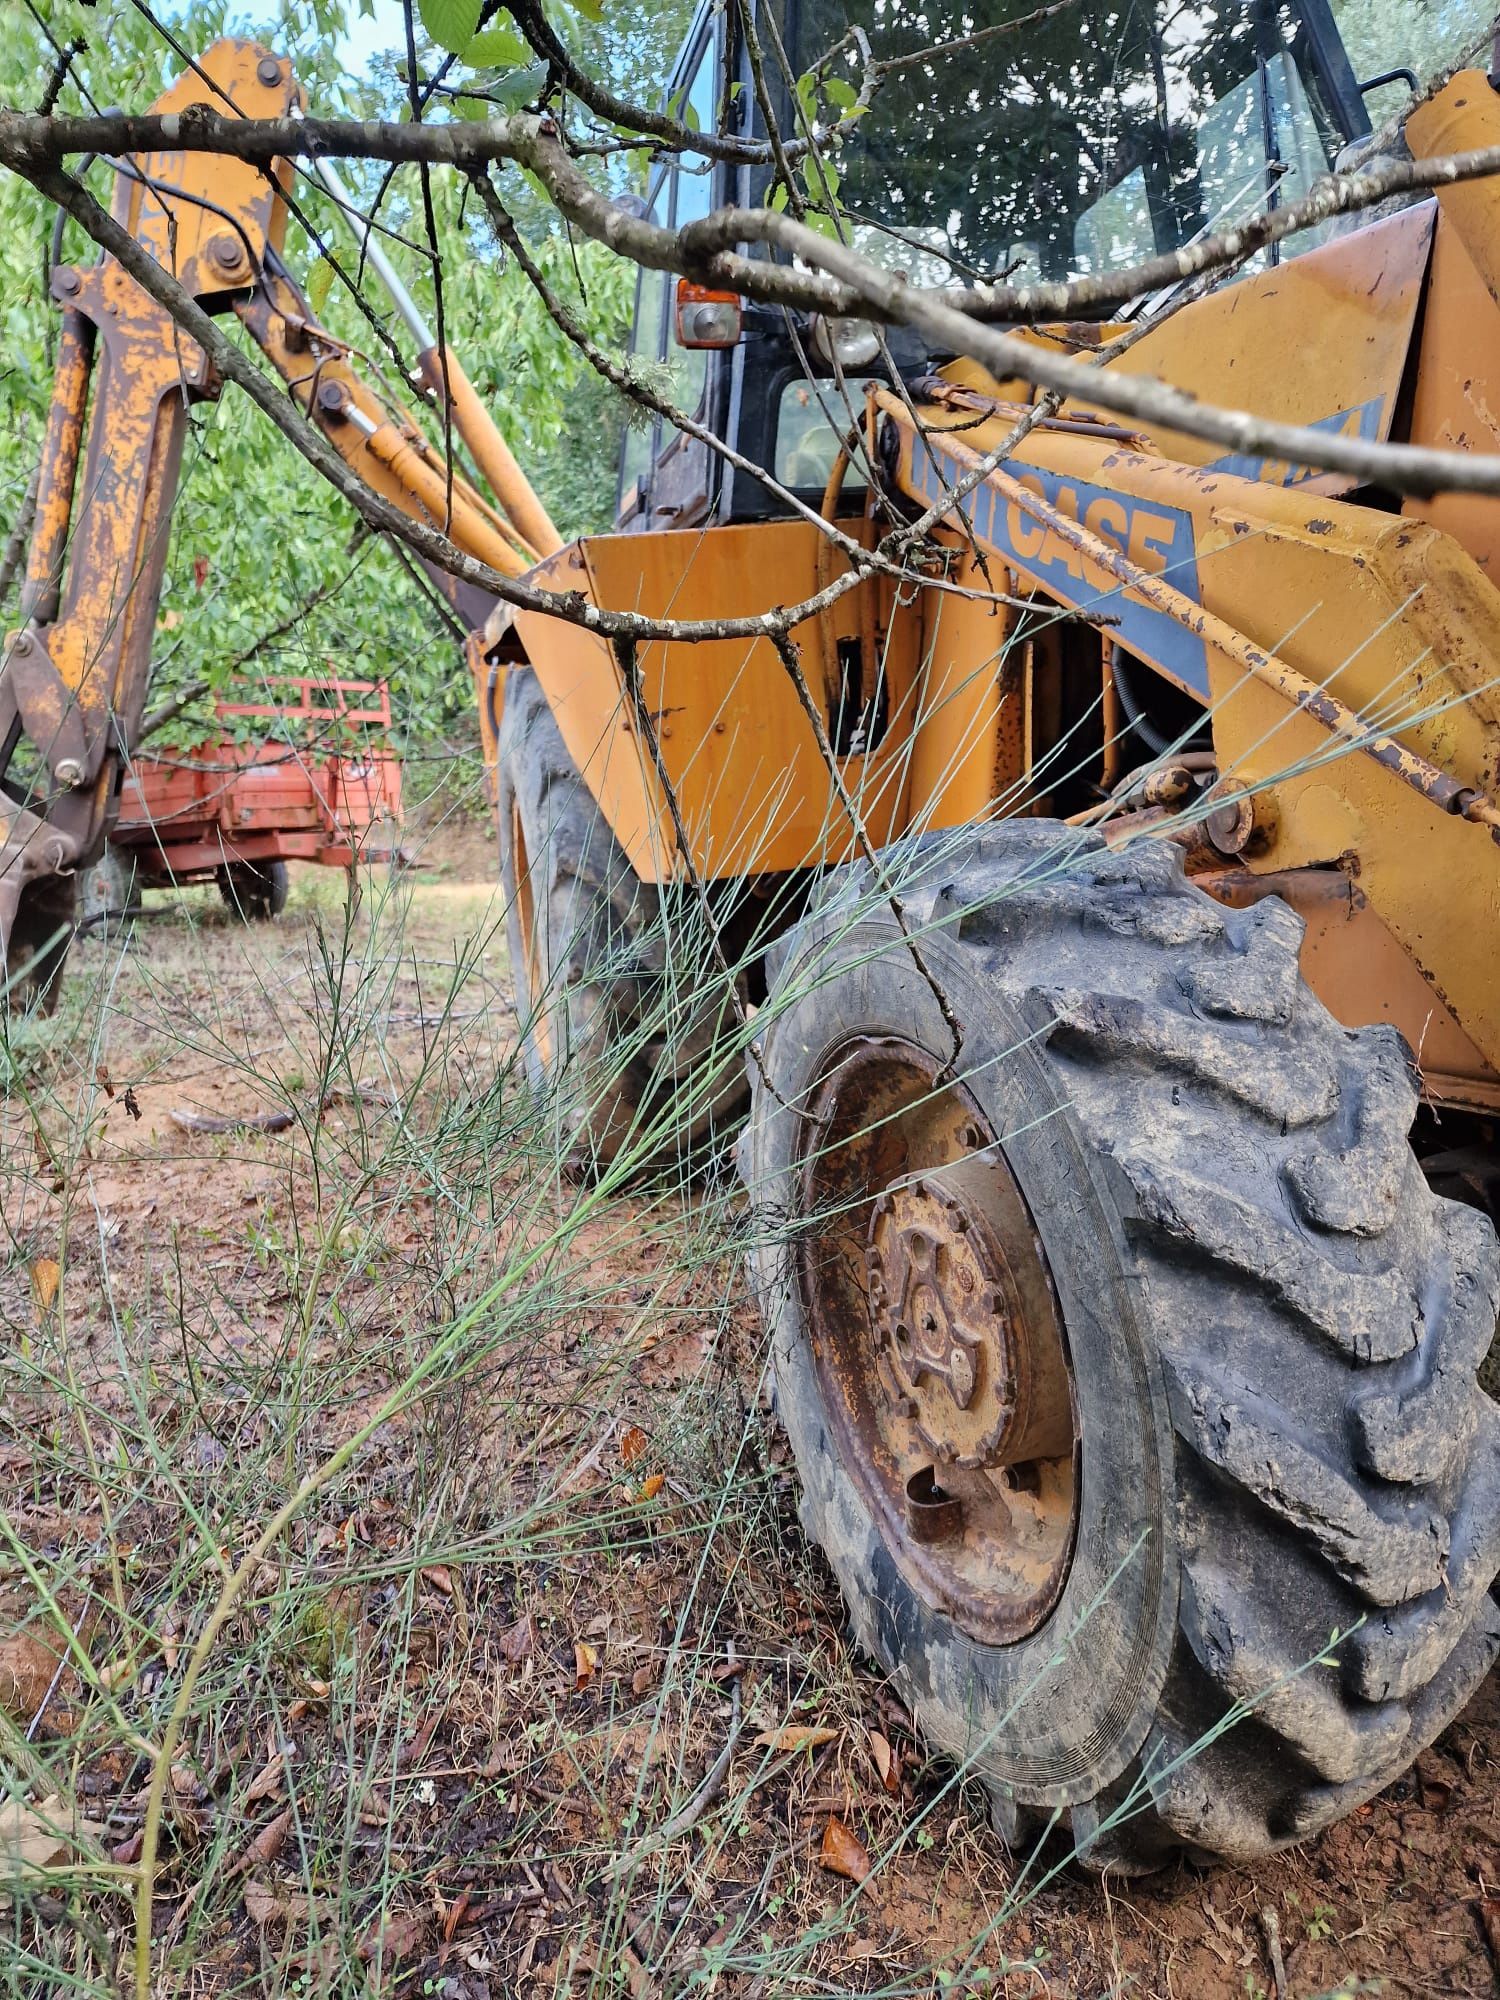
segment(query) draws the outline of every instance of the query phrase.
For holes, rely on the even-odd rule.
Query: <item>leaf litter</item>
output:
[[[917,1993],[1002,1911],[1020,1865],[921,1743],[896,1695],[852,1651],[827,1573],[799,1540],[786,1444],[756,1395],[765,1355],[731,1249],[706,1247],[699,1197],[674,1191],[591,1210],[553,1253],[516,1340],[452,1369],[435,1395],[377,1431],[339,1489],[295,1521],[222,1636],[171,1776],[156,1891],[177,1928],[159,1943],[165,1993],[203,1967],[217,1980],[332,1981],[339,1963],[362,1966],[372,1989],[556,1994],[614,1980],[629,1992],[761,1994],[817,1983]],[[140,1863],[150,1744],[228,1566],[296,1478],[375,1409],[392,1378],[556,1224],[556,1202],[524,1198],[537,1169],[505,1128],[511,1016],[434,999],[442,967],[468,959],[478,991],[503,991],[503,953],[487,893],[421,885],[390,966],[371,947],[343,980],[355,1003],[381,980],[380,1070],[330,1078],[318,964],[335,918],[294,906],[268,976],[229,927],[156,925],[151,964],[127,954],[120,979],[132,1037],[111,1042],[83,1158],[64,1065],[2,1198],[24,1258],[0,1279],[0,1307],[31,1349],[10,1371],[12,1426],[0,1435],[12,1530],[54,1603],[0,1575],[0,1702],[24,1732],[57,1673],[75,1617],[93,1681],[67,1667],[40,1718],[8,1820],[14,1919],[46,1964],[74,1947],[59,1896]],[[1493,1684],[1420,1772],[1307,1849],[1259,1866],[1250,1910],[1272,1912],[1290,1986],[1316,1992],[1347,1978],[1488,1978],[1499,1782]],[[1234,1876],[1172,1877],[1111,1896],[1066,1873],[1004,1922],[983,1957],[991,1977],[1079,1996],[1123,1983],[1226,2000],[1272,1980],[1263,1918],[1246,1923]],[[460,1134],[436,1176],[437,1143],[401,1154],[398,1122],[365,1114],[382,1097]],[[320,1114],[257,1130],[271,1075]],[[58,1367],[47,1315],[66,1287],[71,1355]],[[170,1115],[182,1106],[236,1129],[183,1131]],[[147,1331],[152,1368],[132,1377],[119,1361]],[[99,1887],[96,1908],[118,1925],[121,1889]],[[480,1191],[456,1222],[452,1187]],[[82,1402],[57,1395],[72,1368]]]

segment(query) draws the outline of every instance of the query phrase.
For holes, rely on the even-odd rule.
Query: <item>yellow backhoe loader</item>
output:
[[[1139,1871],[1180,1855],[1245,1859],[1308,1836],[1389,1783],[1460,1709],[1500,1651],[1500,1412],[1480,1381],[1500,1299],[1494,1208],[1500,1099],[1500,502],[1452,492],[1406,500],[1368,474],[1231,451],[996,377],[903,331],[725,302],[642,273],[633,346],[736,458],[666,424],[626,440],[618,533],[559,548],[497,460],[497,514],[463,488],[455,539],[573,600],[679,620],[740,618],[823,596],[792,635],[618,645],[538,610],[497,609],[475,642],[528,1064],[572,1101],[580,1154],[615,1161],[675,1120],[691,1141],[751,1104],[738,1155],[755,1224],[752,1265],[804,1507],[865,1647],[888,1668],[933,1742],[969,1763],[1013,1842],[1064,1818],[1090,1866]],[[797,0],[775,14],[790,76],[834,77],[837,50],[869,48],[887,91],[840,151],[839,210],[855,245],[909,276],[1071,278],[1179,249],[1250,207],[1292,203],[1340,158],[1425,158],[1500,143],[1500,94],[1477,68],[1417,101],[1402,71],[1357,78],[1326,0],[1229,0],[1090,38],[1066,9],[1027,35],[986,37],[939,9]],[[1199,294],[1170,284],[1132,317],[1034,329],[1036,349],[1171,382],[1199,397],[1340,440],[1496,452],[1500,405],[1500,188],[1483,178],[1281,241]],[[28,615],[0,693],[47,761],[54,796],[13,810],[0,889],[21,912],[100,840],[139,702],[183,379],[206,394],[170,325],[109,263],[55,279],[67,316]],[[118,212],[162,256],[150,191],[179,216],[178,265],[201,301],[238,310],[331,438],[414,511],[438,518],[433,466],[413,436],[381,420],[279,265],[280,214],[263,181],[213,165],[213,206],[191,157],[143,159],[122,177]],[[668,99],[719,130],[792,129],[808,98],[752,62],[734,10],[704,10]],[[80,618],[52,609],[81,430],[90,328],[120,374],[92,428],[121,476],[94,532],[115,538]],[[673,227],[764,191],[771,172],[687,156],[654,169],[644,213]],[[291,102],[284,64],[219,46],[247,117]],[[848,559],[922,520],[899,575]],[[1372,133],[1365,99],[1410,104]],[[130,396],[131,426],[102,431],[114,395]]]

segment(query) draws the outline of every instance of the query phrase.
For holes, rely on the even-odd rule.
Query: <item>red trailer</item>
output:
[[[385,684],[300,677],[285,682],[288,698],[271,703],[219,703],[218,717],[263,718],[279,726],[256,741],[213,740],[184,753],[136,756],[126,770],[112,845],[138,889],[216,880],[227,906],[248,919],[276,916],[287,901],[287,862],[295,860],[348,869],[360,861],[396,858],[401,804],[401,764],[397,755],[359,740],[359,734],[390,731],[391,709]]]

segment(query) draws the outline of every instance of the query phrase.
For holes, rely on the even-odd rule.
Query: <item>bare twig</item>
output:
[[[360,155],[440,161],[466,168],[496,158],[514,159],[535,173],[564,217],[620,254],[647,267],[704,276],[763,302],[873,317],[919,330],[936,350],[971,355],[999,378],[1015,378],[1161,429],[1173,429],[1247,456],[1273,457],[1418,495],[1446,491],[1500,495],[1500,460],[1488,455],[1371,443],[1205,404],[1155,377],[1094,371],[1087,362],[995,330],[975,315],[1034,316],[1039,297],[1063,310],[1054,292],[1078,307],[1101,296],[1091,279],[1070,287],[933,292],[909,285],[852,250],[775,211],[727,208],[676,231],[623,212],[592,185],[565,152],[553,122],[520,114],[486,125],[417,126],[306,120],[231,121],[202,106],[166,118],[44,119],[0,115],[0,159],[83,221],[82,191],[53,164],[70,150],[199,147],[262,160],[323,149]],[[1131,295],[1243,256],[1249,249],[1287,233],[1286,218],[1298,213],[1301,224],[1368,206],[1393,192],[1450,185],[1500,172],[1500,147],[1424,161],[1387,163],[1361,174],[1330,177],[1303,202],[1269,215],[1258,235],[1249,224],[1125,273]],[[742,255],[728,245],[756,241],[789,251],[810,268]],[[133,266],[119,250],[120,259],[158,299],[162,294]],[[487,573],[470,577],[506,597]],[[96,222],[84,223],[96,240],[105,240]]]
[[[722,1794],[742,1727],[740,1677],[736,1674],[732,1683],[730,1727],[724,1744],[702,1781],[682,1807],[660,1828],[649,1834],[616,1858],[603,1872],[603,1881],[612,1882],[632,1870],[646,1857],[669,1845],[695,1827]],[[730,1667],[738,1665],[735,1644],[731,1640],[725,1649]]]
[[[26,554],[35,513],[40,481],[40,461],[32,472],[0,557],[0,602],[4,599]]]

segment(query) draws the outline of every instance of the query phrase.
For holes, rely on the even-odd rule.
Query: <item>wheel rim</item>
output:
[[[1057,1603],[1072,1558],[1082,1456],[1065,1332],[1050,1271],[1022,1191],[974,1098],[926,1052],[898,1038],[852,1040],[826,1065],[802,1139],[800,1192],[807,1224],[798,1253],[799,1286],[815,1366],[842,1461],[861,1489],[891,1558],[921,1595],[979,1641],[1008,1643],[1035,1631]]]
[[[538,1057],[544,1068],[550,1067],[552,1055],[551,1030],[545,998],[545,976],[540,963],[536,933],[536,918],[531,879],[531,865],[524,834],[519,802],[513,795],[510,816],[510,842],[517,912],[528,1001],[529,1029]]]

